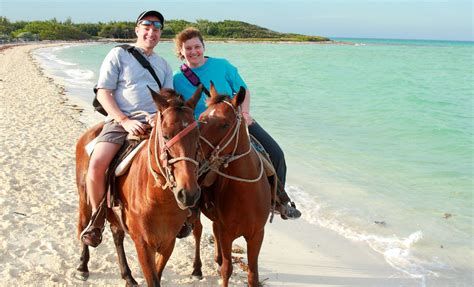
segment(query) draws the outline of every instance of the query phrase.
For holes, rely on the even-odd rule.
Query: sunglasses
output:
[[[162,23],[159,21],[158,21],[143,20],[138,23],[141,25],[146,26],[148,27],[153,25],[156,29],[161,29],[162,27]]]

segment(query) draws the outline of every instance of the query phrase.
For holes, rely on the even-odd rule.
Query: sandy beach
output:
[[[2,117],[0,127],[0,215],[0,273],[3,278],[0,286],[24,286],[28,285],[53,286],[123,286],[124,282],[120,276],[111,233],[106,229],[103,242],[97,249],[91,249],[90,279],[85,283],[74,278],[73,274],[79,260],[80,246],[76,233],[77,209],[77,194],[75,184],[75,143],[79,136],[87,129],[87,125],[80,121],[82,108],[68,100],[63,88],[43,73],[39,65],[31,55],[31,51],[44,45],[24,45],[0,51],[0,113]],[[363,243],[349,241],[332,231],[311,225],[302,219],[289,222],[276,217],[273,224],[267,224],[265,238],[259,260],[260,280],[266,286],[423,286],[424,283],[395,269],[385,262],[382,254],[378,254]],[[202,251],[204,280],[198,281],[190,278],[194,243],[192,237],[177,241],[173,254],[165,269],[162,286],[219,286],[219,274],[213,260],[213,247],[209,240],[211,233],[209,222],[205,221]],[[131,240],[127,237],[125,246],[130,266],[134,277],[142,286],[146,285],[138,263],[135,249]],[[231,280],[232,286],[245,286],[246,273],[236,262]],[[239,240],[234,243],[246,248],[244,242]],[[234,254],[241,257],[246,254]]]

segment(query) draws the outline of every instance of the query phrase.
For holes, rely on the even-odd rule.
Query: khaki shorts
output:
[[[114,121],[109,121],[107,122],[106,122],[101,132],[97,138],[97,143],[102,142],[108,142],[117,144],[122,145],[126,139],[128,132],[119,124]]]

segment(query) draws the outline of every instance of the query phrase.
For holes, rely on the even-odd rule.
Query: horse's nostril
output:
[[[181,208],[186,208],[195,206],[199,199],[201,194],[201,190],[198,186],[194,193],[187,190],[183,188],[176,191],[175,194],[176,199]]]
[[[185,204],[186,194],[184,190],[185,189],[181,189],[177,191],[176,196],[178,201],[184,204]]]

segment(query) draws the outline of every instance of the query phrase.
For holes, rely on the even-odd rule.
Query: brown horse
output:
[[[269,181],[263,173],[263,164],[255,150],[251,146],[248,131],[240,110],[240,106],[245,98],[245,91],[242,87],[237,95],[231,99],[226,96],[218,95],[212,83],[210,89],[211,97],[207,102],[208,109],[199,117],[202,149],[207,160],[200,168],[200,173],[207,171],[201,184],[204,197],[209,199],[201,204],[202,212],[213,221],[213,229],[215,240],[215,260],[221,268],[221,276],[223,280],[223,285],[227,286],[233,269],[231,254],[232,243],[236,238],[243,236],[247,242],[248,276],[248,285],[253,286],[258,286],[258,258],[264,235],[264,228],[271,208],[271,189]],[[196,245],[193,275],[201,278],[200,240],[202,229],[201,223],[197,219],[193,233],[196,241]]]
[[[185,102],[173,91],[168,89],[163,89],[160,94],[151,91],[155,103],[158,111],[155,117],[155,124],[147,143],[138,153],[128,171],[117,179],[117,184],[121,200],[123,204],[123,220],[134,243],[137,251],[139,262],[148,286],[159,286],[163,270],[174,248],[175,239],[189,212],[187,208],[194,206],[200,197],[200,188],[197,181],[197,163],[196,158],[199,141],[199,133],[194,116],[194,109],[201,93],[200,88],[196,91],[192,98]],[[84,146],[97,136],[102,128],[102,124],[99,124],[81,136],[76,147],[76,177],[80,200],[79,211],[78,234],[80,234],[87,225],[91,216],[91,208],[87,203],[85,180],[89,159]],[[126,260],[123,244],[125,232],[111,211],[107,217],[111,225],[111,229],[118,255],[122,278],[126,280],[128,285],[138,285],[132,276]],[[88,269],[89,253],[88,247],[82,243],[81,262],[76,271],[76,276],[83,280],[87,280],[89,273]]]

